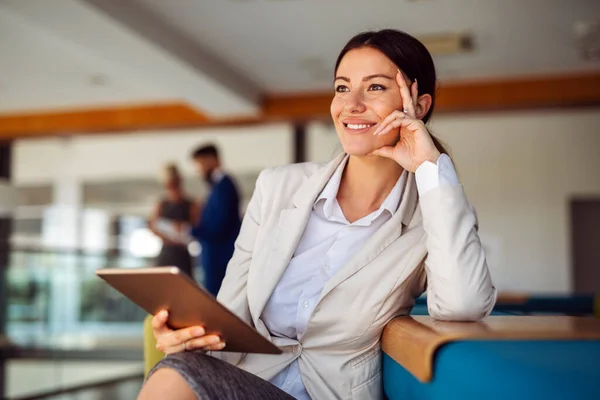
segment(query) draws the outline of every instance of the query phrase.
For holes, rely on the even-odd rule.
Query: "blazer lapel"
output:
[[[249,304],[251,313],[255,319],[259,319],[264,308],[281,277],[288,265],[301,238],[312,212],[314,202],[338,166],[344,158],[343,154],[319,170],[305,181],[292,198],[292,207],[281,210],[278,221],[277,228],[274,233],[275,239],[263,270],[261,283],[262,289],[256,301]]]
[[[409,173],[408,179],[403,191],[398,210],[389,221],[382,226],[348,262],[348,263],[329,279],[324,288],[319,299],[319,303],[329,292],[363,268],[387,247],[401,236],[404,226],[408,226],[410,223],[418,202],[418,195],[415,178],[413,173]]]

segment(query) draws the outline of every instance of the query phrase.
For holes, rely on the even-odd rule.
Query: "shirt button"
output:
[[[303,304],[304,309],[305,308],[308,308],[309,306],[309,302],[307,301],[306,300]]]

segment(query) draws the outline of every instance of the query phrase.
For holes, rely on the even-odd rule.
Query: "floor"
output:
[[[87,385],[128,376],[143,375],[143,363],[136,361],[65,361],[14,359],[6,362],[6,391],[5,395],[8,399],[15,398],[22,398],[56,390],[82,385]],[[122,384],[111,385],[98,390],[84,391],[80,393],[54,397],[53,400],[64,399],[130,399],[134,398],[141,385],[141,380],[137,381],[133,380]]]

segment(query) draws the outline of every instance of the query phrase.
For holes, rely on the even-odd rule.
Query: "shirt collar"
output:
[[[218,183],[224,178],[225,174],[220,168],[215,168],[211,173],[211,181],[213,185]]]
[[[336,199],[343,172],[348,160],[348,156],[346,156],[339,165],[314,203],[313,209],[322,205],[322,209],[324,214],[327,219],[334,219],[333,213],[334,209],[334,203],[338,203]]]
[[[328,220],[332,220],[340,222],[347,222],[339,206],[336,199],[344,169],[348,160],[348,155],[342,161],[333,174],[320,194],[315,201],[313,208],[322,207],[323,214]],[[395,185],[378,210],[367,216],[371,222],[380,215],[385,209],[393,216],[398,209],[402,195],[402,190],[406,183],[408,175],[404,170]]]

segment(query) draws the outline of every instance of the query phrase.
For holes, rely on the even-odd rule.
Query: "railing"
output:
[[[6,273],[7,285],[7,337],[17,343],[30,344],[39,341],[84,340],[93,336],[122,336],[139,335],[145,313],[134,304],[96,277],[95,270],[106,267],[123,268],[141,267],[148,265],[149,260],[137,257],[125,256],[109,253],[87,253],[75,251],[38,249],[13,249],[10,255],[9,267]]]

